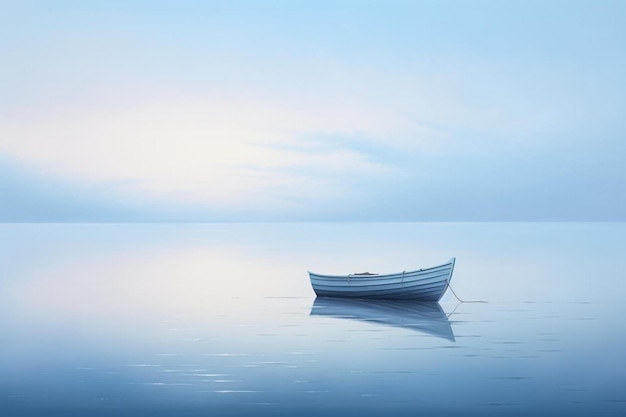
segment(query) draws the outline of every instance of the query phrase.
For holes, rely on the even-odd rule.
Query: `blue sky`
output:
[[[375,221],[488,220],[626,220],[626,125],[626,3],[621,1],[395,1],[115,2],[0,2],[0,221],[130,221],[187,220],[191,221],[370,220]]]

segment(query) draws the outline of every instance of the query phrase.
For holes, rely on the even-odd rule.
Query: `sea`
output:
[[[283,416],[626,416],[626,302],[626,223],[208,223],[204,224],[0,224],[0,416]],[[348,301],[315,298],[306,271],[332,274],[401,272],[440,264],[457,258],[450,288],[438,304]]]

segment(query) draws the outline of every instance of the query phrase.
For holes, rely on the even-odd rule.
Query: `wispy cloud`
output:
[[[16,8],[1,30],[13,39],[3,57],[0,104],[0,156],[77,190],[106,189],[110,199],[174,213],[204,213],[209,217],[253,217],[278,219],[353,218],[397,219],[476,218],[478,212],[496,218],[535,218],[556,208],[546,195],[558,195],[572,207],[581,194],[610,183],[620,185],[625,176],[617,155],[624,155],[622,114],[626,111],[626,59],[614,42],[625,33],[613,16],[626,13],[623,8],[575,3],[565,15],[559,7],[515,4],[512,11],[496,4],[471,7],[454,2],[452,8],[422,3],[398,3],[394,7],[355,4],[283,7],[209,4],[196,8],[159,5],[146,13],[142,6],[115,5],[63,7],[54,11],[41,7]],[[607,215],[596,207],[610,204],[622,208],[623,200],[594,193],[595,203],[572,215],[587,218]],[[452,200],[444,189],[466,198]],[[554,216],[568,211],[560,202]]]

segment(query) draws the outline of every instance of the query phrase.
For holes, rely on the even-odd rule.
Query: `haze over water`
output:
[[[626,411],[626,338],[619,323],[626,310],[623,303],[626,269],[620,260],[626,248],[624,223],[313,223],[309,224],[0,224],[0,332],[0,414],[4,416],[95,415],[322,415],[416,415],[623,415]],[[458,258],[451,286],[462,299],[489,301],[485,304],[459,304],[449,290],[438,306],[385,303],[358,304],[315,299],[306,270],[324,273],[392,272],[436,265],[454,256]]]

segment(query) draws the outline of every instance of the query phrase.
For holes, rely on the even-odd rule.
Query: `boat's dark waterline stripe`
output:
[[[315,289],[317,296],[321,296],[339,297],[383,299],[387,298],[394,299],[412,299],[430,301],[438,301],[441,297],[447,288],[447,284],[444,283],[437,287],[425,289],[410,289],[402,288],[386,290],[372,291],[332,291]]]

